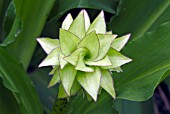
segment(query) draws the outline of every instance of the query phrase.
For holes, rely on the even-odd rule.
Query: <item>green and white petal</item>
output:
[[[119,67],[122,65],[132,61],[133,60],[123,55],[119,52],[116,50],[112,48],[108,51],[108,55],[112,63],[112,66],[100,67],[103,69],[107,69]]]
[[[59,88],[58,98],[64,98],[68,97],[68,96],[65,90],[64,89],[63,85],[64,84],[60,83]]]
[[[86,32],[90,26],[91,22],[90,24],[90,19],[88,14],[85,9],[84,11],[83,9],[85,22],[85,26]]]
[[[102,75],[101,82],[101,87],[104,89],[115,99],[116,97],[114,86],[112,77],[109,72],[108,70],[101,70]]]
[[[62,24],[62,29],[68,30],[69,29],[71,24],[72,24],[73,20],[73,19],[70,13],[66,16],[66,17]]]
[[[55,72],[59,67],[60,66],[54,66],[52,70],[50,71],[49,75],[53,75]]]
[[[101,12],[96,18],[90,26],[86,34],[88,34],[93,31],[95,30],[97,34],[106,34],[106,23],[104,17],[104,13],[102,10]]]
[[[110,48],[113,41],[116,37],[118,35],[104,34],[100,34],[96,35],[98,36],[100,44],[99,54],[96,60],[94,61],[97,61],[103,58],[107,53]]]
[[[81,88],[81,86],[76,79],[75,79],[72,86],[71,91],[71,95],[73,95],[77,93]]]
[[[76,36],[68,31],[63,29],[60,29],[60,43],[61,49],[64,55],[67,56],[71,54],[71,53],[77,49],[77,46],[80,41],[80,39]]]
[[[68,64],[63,68],[65,69],[60,69],[60,74],[59,74],[64,88],[67,94],[70,96],[71,89],[76,75],[77,71],[76,71],[74,66],[70,64]]]
[[[93,32],[92,32],[86,36],[86,37],[82,39],[80,43],[78,44],[78,48],[87,48],[89,51],[90,52],[88,56],[89,58],[89,60],[94,60],[98,55],[100,46],[98,37],[97,36],[94,30]]]
[[[94,100],[95,102],[97,99],[97,97],[100,86],[101,77],[101,73],[99,68],[97,66],[94,71],[94,72],[89,73],[79,72],[78,73],[76,77],[77,77],[77,80],[88,93]]]
[[[79,54],[79,56],[77,64],[75,68],[77,70],[83,71],[86,72],[93,72],[94,71],[93,68],[89,67],[86,66],[84,60],[84,58],[85,54],[83,52]]]
[[[55,49],[50,52],[52,53],[48,53],[50,54],[40,63],[39,67],[48,66],[54,66],[59,65],[59,55],[61,51],[59,47],[55,48]]]
[[[57,69],[54,74],[48,86],[48,87],[52,87],[53,86],[60,81],[59,70]]]
[[[117,50],[118,51],[120,51],[125,45],[128,41],[130,37],[130,34],[126,34],[128,35],[125,35],[121,37],[115,39],[112,44],[111,47]]]
[[[55,48],[59,46],[59,40],[58,39],[44,38],[37,38],[38,43],[40,44],[44,51],[48,54]]]
[[[74,34],[81,39],[84,37],[85,37],[86,30],[85,29],[85,24],[84,11],[82,10],[75,19],[72,23],[69,29],[70,32]]]
[[[117,71],[115,72],[119,73],[124,71],[120,68],[122,67],[115,67],[117,68],[108,69],[112,72],[113,71]]]
[[[59,58],[60,68],[63,69],[68,62],[65,60],[64,59],[64,55],[61,53],[60,52]]]
[[[88,65],[97,66],[111,66],[112,64],[108,56],[105,56],[104,58],[98,61],[86,61],[84,62]]]
[[[64,61],[65,60],[75,66],[76,66],[78,61],[79,55],[81,52],[85,52],[85,53],[89,51],[85,48],[79,48],[70,55],[66,57],[64,57]]]

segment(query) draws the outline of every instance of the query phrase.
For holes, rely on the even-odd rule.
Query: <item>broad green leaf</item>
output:
[[[59,70],[58,69],[56,70],[55,71],[54,75],[53,75],[51,80],[48,86],[48,87],[52,87],[53,86],[60,81]]]
[[[108,70],[101,70],[102,75],[101,82],[101,87],[107,91],[114,99],[116,98],[116,94],[115,91],[112,77],[109,72]]]
[[[70,26],[73,21],[73,19],[70,13],[69,13],[64,20],[62,24],[62,29],[68,30]]]
[[[126,34],[128,35],[125,35],[121,37],[115,39],[111,45],[111,47],[117,50],[118,51],[120,51],[125,45],[128,41],[130,37],[130,34]]]
[[[110,57],[106,56],[104,58],[98,61],[86,61],[84,62],[88,65],[97,66],[111,66],[112,64],[112,63],[109,58]]]
[[[89,50],[90,54],[88,59],[93,60],[96,58],[99,52],[100,44],[99,45],[99,40],[94,30],[93,32],[92,32],[82,39],[80,43],[78,44],[78,48],[87,48]]]
[[[10,91],[6,88],[3,86],[2,80],[0,77],[0,93],[1,91],[0,98],[0,109],[2,114],[20,114],[17,102],[14,96],[11,91]]]
[[[63,69],[68,62],[65,60],[64,61],[64,56],[61,52],[59,56],[60,68]]]
[[[37,38],[37,40],[45,52],[48,54],[54,49],[59,46],[59,40],[58,39],[44,38]]]
[[[59,67],[60,66],[54,66],[52,70],[50,71],[49,75],[53,75],[55,72]]]
[[[78,81],[82,86],[94,100],[95,102],[97,99],[98,91],[100,87],[101,76],[101,72],[99,68],[97,66],[94,70],[94,72],[89,73],[79,72],[77,73],[77,77],[76,75]]]
[[[132,61],[133,60],[123,55],[119,52],[112,48],[110,48],[109,52],[108,50],[108,55],[112,63],[112,65],[110,66],[102,67],[100,68],[106,69],[115,68],[116,67],[120,67],[122,65]]]
[[[96,60],[99,60],[103,58],[106,54],[110,48],[113,41],[116,37],[118,35],[114,35],[110,34],[112,35],[108,34],[99,34],[96,36],[100,39],[99,40],[100,45],[99,54]]]
[[[83,71],[86,72],[93,72],[94,71],[93,68],[89,67],[91,66],[86,66],[85,64],[84,57],[86,53],[85,52],[81,52],[78,57],[79,57],[77,63],[76,67],[74,68],[77,70]]]
[[[151,97],[157,85],[162,81],[162,77],[166,78],[169,74],[164,75],[166,71],[170,69],[170,53],[169,49],[170,39],[169,40],[170,32],[170,22],[169,22],[162,25],[155,31],[147,33],[141,37],[137,39],[131,40],[131,42],[129,42],[127,46],[125,46],[122,52],[133,58],[133,62],[132,62],[125,67],[125,66],[122,67],[123,71],[122,73],[113,73],[115,85],[115,87],[117,91],[117,97],[120,98],[136,101],[142,101],[147,99]]]
[[[9,35],[8,36],[3,44],[4,45],[8,45],[6,48],[10,49],[21,61],[23,64],[25,69],[27,69],[28,66],[32,57],[32,55],[36,46],[36,41],[35,39],[39,36],[42,31],[49,13],[51,10],[55,1],[55,0],[46,1],[40,0],[35,1],[33,0],[26,1],[24,0],[13,0],[15,7],[15,11],[16,17],[12,28]]]
[[[60,52],[60,48],[56,47],[58,48],[55,48],[55,49],[50,52],[52,53],[48,53],[50,54],[40,63],[39,67],[48,66],[52,66],[59,65],[59,55],[61,51]]]
[[[42,103],[43,101],[43,110],[48,113],[50,113],[51,110],[55,100],[56,100],[56,92],[58,91],[59,87],[57,86],[55,86],[51,88],[47,88],[47,87],[49,83],[50,78],[51,80],[51,76],[48,76],[49,73],[51,69],[50,67],[43,67],[45,68],[38,69],[35,71],[30,73],[29,71],[29,76],[33,82],[35,86],[38,93],[39,97],[41,100]],[[51,99],[48,99],[49,98]]]
[[[74,21],[72,23],[68,31],[69,31],[74,34],[79,38],[81,39],[85,36],[86,30],[85,25],[84,10],[82,10],[78,15]]]
[[[72,99],[70,99],[69,104],[67,106],[66,112],[63,114],[119,114],[117,113],[116,113],[114,108],[112,107],[113,103],[113,98],[104,91],[102,91],[102,94],[98,96],[98,100],[96,102],[92,101],[89,102],[85,96],[84,98],[84,94],[80,94],[80,93],[77,95]]]
[[[78,37],[68,31],[64,30],[65,29],[60,29],[60,43],[61,49],[64,55],[67,56],[73,52],[74,51],[75,51],[80,40]]]
[[[162,16],[162,14],[169,9],[170,1],[168,0],[142,0],[144,1],[137,0],[132,3],[127,0],[123,0],[120,5],[118,9],[119,12],[118,15],[113,18],[112,19],[110,25],[113,32],[119,34],[119,35],[123,35],[126,33],[131,33],[132,36],[131,39],[140,37],[141,36],[150,29],[150,27],[154,24],[158,24],[156,23],[155,22],[158,18],[162,18],[161,20],[165,19]],[[169,21],[169,16],[166,17],[168,17],[167,21]],[[163,23],[159,23],[158,26],[161,24]],[[168,14],[169,15],[169,12],[167,12]],[[140,7],[139,5],[140,3]],[[148,13],[145,13],[146,12]]]
[[[77,71],[76,71],[74,66],[70,64],[68,64],[63,68],[65,69],[60,69],[60,74],[59,74],[64,88],[68,96],[69,95],[70,97],[71,88],[73,84]]]
[[[89,51],[85,48],[79,48],[70,55],[66,57],[64,57],[64,61],[65,60],[75,66],[76,66],[78,61],[79,55],[81,52],[85,52],[85,53]]]
[[[93,22],[90,26],[86,34],[88,34],[93,31],[95,30],[98,35],[99,33],[102,34],[106,34],[106,23],[104,17],[104,13],[102,10],[100,13]]]
[[[12,55],[11,55],[5,50],[1,47],[0,48],[0,60],[1,58],[0,67],[0,76],[2,79],[4,87],[5,87],[12,92],[12,93],[15,97],[16,100],[18,104],[18,107],[20,111],[20,113],[25,114],[31,113],[34,114],[42,114],[43,112],[40,101],[39,100],[38,96],[35,89],[25,71],[23,67],[19,62],[17,58],[16,58]],[[9,107],[8,105],[7,107]]]

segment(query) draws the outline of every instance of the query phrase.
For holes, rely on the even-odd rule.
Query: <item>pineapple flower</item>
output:
[[[48,74],[53,75],[48,87],[54,86],[56,83],[60,83],[59,88],[58,98],[64,98],[73,95],[79,91],[82,86],[85,91],[86,95],[91,96],[96,102],[100,89],[104,89],[115,99],[116,96],[112,77],[110,73],[113,71],[122,72],[120,66],[129,62],[133,60],[123,55],[119,52],[124,46],[127,42],[130,36],[130,34],[117,38],[116,39],[116,35],[106,31],[106,23],[104,17],[104,13],[102,10],[100,13],[91,24],[89,17],[86,11],[83,9],[73,21],[71,14],[68,14],[62,24],[59,34],[59,39],[42,38],[38,38],[37,40],[41,46],[48,55],[41,63],[38,67],[48,66],[52,66],[53,70]]]

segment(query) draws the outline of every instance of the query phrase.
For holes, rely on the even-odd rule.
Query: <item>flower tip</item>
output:
[[[102,17],[104,17],[104,11],[102,10],[99,15]]]

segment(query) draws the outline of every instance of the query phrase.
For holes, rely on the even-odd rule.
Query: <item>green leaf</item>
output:
[[[110,48],[113,41],[116,37],[118,35],[114,35],[110,34],[112,35],[108,34],[98,34],[97,36],[99,39],[100,45],[99,54],[96,60],[99,60],[103,58],[106,54]]]
[[[17,102],[14,96],[11,91],[10,91],[6,88],[3,86],[2,80],[0,77],[0,92],[1,90],[0,99],[0,109],[2,114],[20,114]],[[8,107],[9,106],[11,107]]]
[[[60,81],[59,71],[60,70],[56,69],[54,74],[48,86],[48,88],[53,86]]]
[[[125,45],[128,41],[130,37],[130,34],[126,34],[128,35],[125,35],[121,37],[116,38],[113,42],[111,46],[113,48],[117,50],[118,51],[120,51]]]
[[[75,51],[80,40],[78,37],[68,31],[64,30],[65,29],[60,29],[60,43],[61,49],[64,55],[67,56],[73,52],[74,51]]]
[[[69,13],[64,20],[62,24],[62,29],[68,30],[69,29],[71,24],[73,21],[73,19],[70,13]]]
[[[119,52],[112,48],[110,48],[109,52],[108,50],[108,55],[112,63],[112,65],[110,66],[102,67],[100,68],[106,69],[115,68],[116,67],[120,67],[120,66],[129,62],[133,60],[131,59],[130,59],[127,57],[123,55]]]
[[[97,56],[99,52],[99,47],[100,49],[99,44],[99,40],[94,30],[93,32],[92,32],[82,39],[80,43],[78,44],[78,48],[87,48],[89,50],[90,54],[88,59],[90,60],[94,60]]]
[[[110,57],[106,56],[104,58],[98,61],[86,61],[84,62],[88,65],[97,66],[111,66],[112,64],[112,63],[109,58]]]
[[[93,22],[90,26],[86,34],[88,34],[93,31],[95,30],[97,34],[102,33],[100,34],[105,34],[106,32],[106,25],[104,17],[104,13],[102,10],[100,13]]]
[[[168,0],[142,0],[144,1],[137,0],[134,2],[132,3],[128,1],[130,0],[123,0],[120,5],[118,9],[119,13],[116,17],[112,18],[111,23],[108,25],[111,25],[111,29],[112,29],[114,33],[116,33],[120,35],[124,35],[126,33],[130,33],[132,34],[132,38],[131,39],[140,37],[141,36],[150,29],[150,27],[154,24],[156,24],[158,26],[163,23],[159,23],[155,21],[159,18],[161,18],[162,21],[165,18],[161,16],[169,9],[170,1]],[[168,17],[166,22],[169,21],[169,12],[167,12]],[[140,7],[139,5],[140,3]],[[148,13],[145,13],[146,12]]]
[[[115,91],[112,77],[109,72],[108,70],[101,70],[102,75],[101,82],[101,87],[107,91],[114,99],[116,98],[116,94]]]
[[[50,54],[40,63],[39,67],[48,66],[54,66],[59,65],[59,55],[61,51],[60,48],[56,47],[58,48],[55,48],[55,49],[50,52],[52,53],[48,53]]]
[[[78,61],[79,55],[81,52],[85,52],[85,53],[89,51],[85,48],[79,48],[70,55],[66,57],[64,57],[64,60],[68,61],[70,63],[75,66],[76,66]]]
[[[25,114],[31,113],[34,114],[42,114],[43,112],[40,101],[39,100],[38,96],[35,89],[25,71],[23,67],[16,58],[12,55],[11,55],[5,50],[1,47],[0,48],[0,60],[1,58],[0,67],[0,77],[2,78],[3,84],[7,89],[11,91],[13,95],[14,95],[17,102],[20,113]],[[9,107],[8,105],[7,107]]]
[[[59,40],[58,39],[44,38],[37,38],[37,40],[46,53],[48,54],[55,48],[59,46]]]
[[[170,40],[169,35],[170,37],[170,22],[169,22],[162,25],[155,31],[147,33],[141,37],[137,39],[131,40],[128,45],[124,47],[123,52],[123,53],[128,54],[132,59],[133,57],[133,62],[132,62],[125,67],[126,66],[121,67],[123,68],[123,72],[121,73],[115,73],[113,74],[114,78],[115,86],[117,94],[117,97],[120,98],[136,101],[142,101],[147,99],[151,97],[157,85],[162,81],[162,77],[166,77],[170,75],[168,73],[164,75],[166,71],[170,69],[170,53],[169,48]]]
[[[100,87],[101,73],[99,68],[97,66],[94,71],[94,72],[89,73],[79,72],[78,71],[77,77],[76,75],[78,81],[88,93],[94,100],[95,102],[97,99],[98,91]]]
[[[69,29],[70,32],[74,34],[81,39],[85,36],[86,31],[85,28],[86,30],[85,25],[84,10],[82,10],[78,15],[71,25]]]
[[[73,84],[77,71],[76,71],[74,66],[70,64],[68,64],[63,68],[65,69],[60,69],[60,77],[64,88],[68,96],[69,95],[70,97],[71,88]]]
[[[32,57],[32,55],[36,46],[36,41],[35,39],[40,35],[42,31],[49,13],[51,10],[55,1],[55,0],[46,1],[40,0],[35,1],[33,0],[26,1],[24,0],[13,0],[15,8],[15,13],[16,15],[14,23],[9,35],[3,43],[4,46],[8,45],[7,48],[13,52],[21,61],[23,64],[25,69],[27,69],[28,66]]]
[[[78,57],[79,57],[77,63],[76,67],[74,68],[77,70],[83,71],[86,72],[93,72],[94,71],[93,68],[89,67],[91,66],[86,66],[85,64],[84,57],[86,53],[85,52],[81,52]]]

